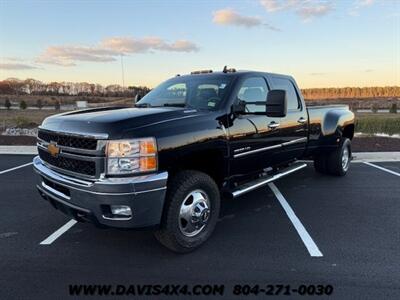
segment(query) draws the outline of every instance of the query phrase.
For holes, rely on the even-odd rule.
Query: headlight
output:
[[[112,175],[118,175],[157,171],[157,147],[155,138],[138,138],[140,139],[108,141],[106,149],[107,163],[107,174]]]

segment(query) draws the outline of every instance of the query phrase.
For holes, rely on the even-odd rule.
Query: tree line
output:
[[[32,79],[21,80],[15,79],[7,79],[0,82],[0,94],[8,94],[21,95],[25,94],[38,95],[51,95],[56,96],[69,95],[80,96],[121,97],[134,97],[138,96],[140,98],[150,91],[150,88],[143,86],[134,86],[122,87],[118,85],[113,85],[103,86],[98,84],[82,83],[56,83],[58,82],[46,83]],[[333,88],[316,88],[302,89],[303,96],[307,100],[342,99],[347,99],[351,98],[356,99],[385,98],[396,98],[400,97],[400,86],[386,86],[384,87],[355,87]]]
[[[79,83],[67,82],[56,82],[46,83],[32,79],[21,80],[13,78],[0,81],[0,94],[9,95],[38,95],[61,96],[88,96],[111,97],[134,97],[137,95],[141,97],[150,91],[150,88],[143,86],[133,86],[123,87],[117,84],[104,86],[99,84],[95,84],[83,82]]]
[[[303,96],[307,100],[337,99],[356,98],[360,99],[365,98],[393,98],[400,97],[400,86],[388,86],[384,87],[355,87],[333,88],[318,88],[302,89]]]

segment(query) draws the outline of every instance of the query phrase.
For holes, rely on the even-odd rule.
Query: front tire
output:
[[[220,196],[218,187],[213,179],[203,172],[187,170],[189,171],[181,171],[171,178],[168,184],[165,208],[160,230],[155,232],[155,236],[158,241],[172,251],[180,253],[186,253],[194,250],[203,244],[211,235],[218,219],[220,207]]]

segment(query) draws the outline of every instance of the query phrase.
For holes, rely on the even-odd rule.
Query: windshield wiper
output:
[[[161,106],[168,107],[184,107],[188,106],[184,103],[166,103]]]
[[[165,103],[161,105],[154,105],[154,106],[149,103],[138,103],[140,104],[135,104],[135,107],[140,108],[146,108],[153,107],[151,108],[160,107],[190,107],[185,103]]]
[[[141,103],[133,105],[138,108],[146,108],[151,107],[153,106],[149,103]]]

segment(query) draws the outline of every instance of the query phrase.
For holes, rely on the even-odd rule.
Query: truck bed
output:
[[[349,109],[349,106],[344,104],[340,104],[324,105],[313,105],[307,104],[307,109],[310,110],[330,109]]]
[[[341,136],[335,131],[338,130],[337,124],[341,124],[344,127],[350,124],[354,124],[354,114],[349,109],[349,105],[342,105],[313,105],[307,106],[307,108],[309,119],[309,133],[308,154],[313,153],[314,150],[332,146],[336,144],[335,141],[336,137]]]

